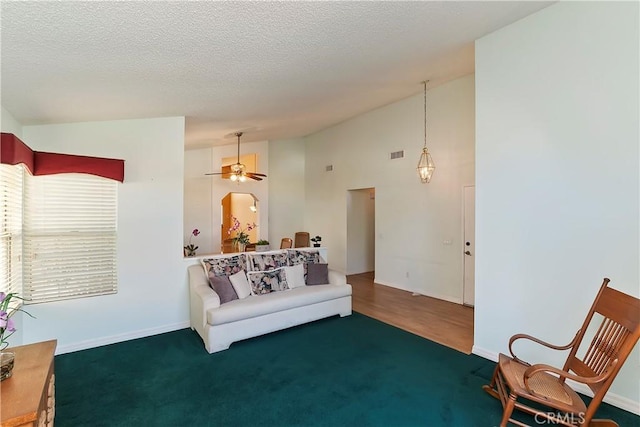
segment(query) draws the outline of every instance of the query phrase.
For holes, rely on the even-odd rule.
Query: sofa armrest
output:
[[[216,308],[220,306],[220,299],[218,295],[209,285],[207,277],[202,266],[198,265],[193,265],[188,268],[189,278],[190,302],[191,306],[190,315],[192,327],[202,328],[206,325],[207,319],[207,311],[212,308]]]
[[[342,273],[335,270],[333,270],[329,269],[328,272],[329,284],[336,285],[343,285],[347,284],[346,278],[345,274]]]

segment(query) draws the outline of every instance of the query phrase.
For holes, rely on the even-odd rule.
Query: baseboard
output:
[[[174,324],[134,331],[123,334],[109,336],[88,340],[78,342],[73,344],[58,346],[56,350],[56,355],[68,353],[102,346],[145,337],[160,334],[186,328],[190,326],[190,321],[185,321]]]
[[[434,298],[441,300],[458,304],[462,304],[462,300],[458,298],[450,297],[452,296],[446,295],[428,294],[420,292],[416,292],[414,289],[410,289],[404,286],[379,281],[374,277],[374,282],[381,285],[390,287],[406,291],[415,294],[429,297]]]
[[[479,347],[473,344],[472,349],[472,354],[479,356],[497,363],[498,359],[498,353],[493,352]]]
[[[608,391],[603,400],[603,401],[611,405],[640,416],[640,403]],[[474,345],[472,348],[472,354],[479,356],[497,363],[498,357],[498,353],[493,352]],[[568,380],[568,384],[576,391],[592,398],[593,394],[590,388],[584,384]]]

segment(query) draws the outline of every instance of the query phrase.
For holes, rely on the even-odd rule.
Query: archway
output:
[[[235,218],[241,223],[243,231],[247,229],[247,224],[254,224],[259,225],[259,207],[258,200],[253,193],[244,193],[230,192],[221,199],[221,248],[223,253],[228,253],[234,251],[232,240],[237,234],[236,232],[230,232]],[[245,232],[249,235],[250,241],[254,243],[258,240],[257,227]]]

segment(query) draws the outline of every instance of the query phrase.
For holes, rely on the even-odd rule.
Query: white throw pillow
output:
[[[247,297],[251,294],[251,287],[249,283],[245,272],[242,270],[237,273],[230,276],[229,275],[229,279],[233,287],[237,294],[239,299],[243,299]]]
[[[290,289],[298,287],[306,286],[305,282],[304,273],[304,266],[302,263],[297,265],[284,267],[285,273],[287,279],[287,283]]]

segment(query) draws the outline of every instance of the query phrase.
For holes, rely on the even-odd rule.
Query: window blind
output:
[[[117,182],[91,175],[79,174],[62,174],[43,176],[27,176],[25,187],[23,231],[24,235],[23,292],[28,303],[37,303],[81,297],[115,293],[117,289],[116,252],[117,197]]]
[[[23,166],[0,164],[0,292],[22,294],[22,269],[21,265],[22,253],[22,218]]]

